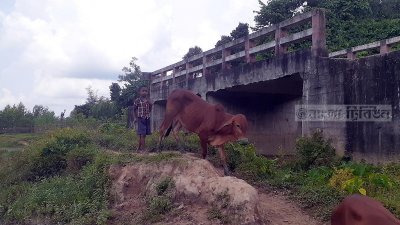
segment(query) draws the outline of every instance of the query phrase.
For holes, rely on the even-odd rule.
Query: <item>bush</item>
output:
[[[330,140],[324,140],[322,135],[322,131],[318,131],[313,133],[311,137],[302,137],[296,140],[296,149],[298,157],[299,158],[297,162],[298,166],[303,169],[307,170],[315,166],[319,166],[323,165],[332,166],[336,161],[335,149],[331,145]]]
[[[275,162],[264,157],[256,154],[254,145],[248,144],[243,145],[236,143],[228,145],[227,149],[227,164],[230,169],[235,171],[236,169],[244,175],[256,178],[256,177],[260,178],[272,175],[274,170]]]
[[[105,224],[109,215],[108,208],[108,195],[109,181],[107,175],[107,168],[110,161],[108,156],[98,153],[92,163],[85,166],[81,172],[75,176],[67,176],[47,178],[35,183],[22,183],[7,187],[0,193],[0,218],[4,218],[6,224],[15,222],[22,223],[27,223],[33,219],[40,221],[47,221],[53,224]]]
[[[74,149],[79,148],[86,148],[91,142],[90,136],[87,132],[79,130],[73,130],[68,128],[54,132],[49,138],[42,140],[42,144],[40,144],[33,150],[39,152],[32,159],[31,167],[29,176],[27,180],[35,180],[50,177],[62,173],[67,167],[67,160],[66,155]]]
[[[70,151],[66,154],[66,158],[67,166],[68,171],[73,172],[78,172],[87,164],[92,162],[97,152],[93,147],[89,147],[87,148],[76,148]]]

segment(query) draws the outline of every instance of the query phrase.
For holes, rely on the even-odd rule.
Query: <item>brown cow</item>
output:
[[[331,217],[331,225],[400,225],[400,220],[399,220],[383,206],[383,204],[373,199],[366,196],[356,195],[352,195],[345,198],[337,207],[334,211]]]
[[[225,175],[229,175],[229,172],[226,161],[226,155],[223,146],[225,143],[245,138],[248,126],[246,117],[241,114],[233,115],[225,112],[223,106],[219,104],[214,105],[208,103],[188,90],[176,89],[169,96],[167,102],[165,116],[160,128],[160,132],[159,147],[161,144],[162,139],[166,136],[166,131],[174,122],[174,125],[181,126],[190,132],[196,133],[199,136],[202,150],[202,157],[206,159],[207,151],[207,143],[218,148],[220,157],[224,168]]]

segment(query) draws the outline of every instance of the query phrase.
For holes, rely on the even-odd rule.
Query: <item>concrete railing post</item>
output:
[[[226,49],[225,46],[222,50],[222,62],[221,66],[222,64],[221,69],[223,70],[227,69],[228,65],[228,63],[226,61],[226,57],[230,55],[231,52],[230,49]]]
[[[321,56],[325,57],[328,56],[328,52],[326,44],[326,24],[325,11],[321,9],[315,9],[313,14],[312,17],[312,52],[314,56]]]
[[[188,89],[189,72],[189,69],[193,66],[188,62],[186,62],[185,66],[186,70],[185,81],[185,89]]]
[[[203,67],[202,73],[204,77],[205,76],[208,74],[208,68],[207,70],[206,65],[209,61],[209,59],[205,53],[203,53],[202,63]]]
[[[355,52],[354,54],[353,51],[350,49],[345,50],[347,51],[347,58],[351,60],[357,59],[356,58]]]
[[[255,61],[255,57],[251,55],[250,54],[249,52],[251,48],[255,46],[254,42],[247,37],[246,36],[245,43],[245,53],[246,63],[250,63]]]
[[[281,38],[286,36],[287,34],[287,33],[286,29],[278,26],[276,29],[275,34],[275,44],[276,42],[275,49],[275,54],[276,56],[284,54],[287,52],[287,46],[285,45],[281,45],[280,42]]]
[[[178,68],[174,67],[172,72],[173,80],[172,78],[173,89],[177,88],[176,87],[176,77],[175,77],[177,72],[179,71]]]
[[[380,52],[381,56],[383,54],[389,53],[390,51],[391,50],[389,45],[387,45],[386,40],[382,40],[381,42],[380,40]]]

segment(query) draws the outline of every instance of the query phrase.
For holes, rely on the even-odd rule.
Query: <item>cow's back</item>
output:
[[[184,127],[189,131],[198,133],[201,130],[211,130],[215,127],[217,127],[222,123],[225,118],[226,114],[222,105],[219,104],[215,105],[209,103],[205,101],[198,96],[191,92],[187,90],[181,89],[177,89],[171,92],[168,98],[167,105],[167,111],[177,111],[176,116],[181,122]]]
[[[400,223],[393,214],[392,214],[379,202],[371,198],[364,196],[357,195],[353,195],[345,198],[338,206],[334,211],[331,218],[331,225],[400,225]]]

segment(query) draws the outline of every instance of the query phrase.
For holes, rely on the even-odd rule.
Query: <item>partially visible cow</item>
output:
[[[399,220],[383,206],[383,204],[373,199],[366,196],[356,195],[352,195],[345,198],[337,207],[334,211],[331,217],[331,225],[400,225],[400,220]]]
[[[161,142],[167,133],[167,129],[171,127],[171,125],[181,126],[190,132],[198,134],[200,140],[202,151],[202,157],[206,159],[207,151],[207,143],[218,148],[220,157],[224,168],[225,175],[229,175],[229,170],[226,161],[226,155],[224,149],[224,144],[231,141],[235,141],[241,139],[245,139],[248,126],[246,117],[242,114],[233,115],[225,112],[223,106],[220,104],[213,105],[208,103],[188,90],[178,89],[172,91],[167,100],[166,110],[164,119],[160,127],[160,132],[159,147]]]

